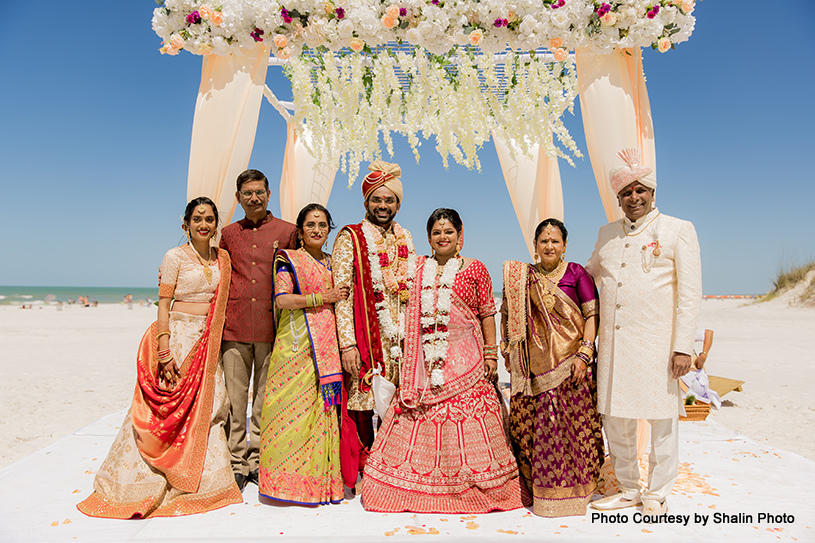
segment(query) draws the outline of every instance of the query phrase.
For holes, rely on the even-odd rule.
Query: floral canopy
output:
[[[318,165],[338,162],[353,183],[361,162],[381,158],[380,138],[392,155],[392,132],[406,136],[418,161],[419,135],[433,138],[446,167],[449,156],[470,168],[480,168],[478,149],[493,137],[503,166],[558,157],[571,163],[571,156],[582,156],[562,122],[562,113],[572,110],[574,99],[580,94],[585,127],[593,98],[608,103],[617,88],[623,88],[637,134],[626,139],[653,160],[653,136],[640,58],[640,47],[649,47],[665,53],[688,39],[693,30],[695,0],[623,0],[607,2],[592,0],[276,0],[157,0],[152,27],[162,40],[161,53],[174,55],[183,50],[209,58],[240,58],[260,49],[276,63],[283,63],[292,86],[294,112],[289,117],[266,86],[265,93],[289,122],[300,142]],[[605,179],[605,159],[595,159],[596,146],[586,125],[589,151],[599,186]],[[598,84],[612,86],[598,95]],[[615,214],[608,205],[601,189],[608,216]]]

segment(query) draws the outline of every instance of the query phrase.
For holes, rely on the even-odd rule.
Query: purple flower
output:
[[[186,18],[187,23],[190,24],[196,24],[200,23],[202,19],[198,11],[196,10],[189,14]]]
[[[256,27],[255,27],[254,31],[250,33],[255,42],[262,42],[263,40],[262,36],[265,32],[265,31]]]
[[[652,19],[657,15],[660,9],[660,6],[656,5],[646,14],[647,18]]]
[[[610,5],[606,3],[602,3],[600,7],[596,9],[597,15],[600,17],[604,16],[604,15],[610,11],[611,7]]]
[[[557,9],[565,5],[565,0],[558,0],[558,2],[551,4],[551,8],[553,9]]]
[[[399,12],[399,16],[401,17],[405,17],[407,14],[407,9],[405,8],[400,8]]]
[[[343,19],[345,16],[345,10],[341,7],[337,7],[339,8],[336,8],[335,12],[338,19]]]
[[[494,20],[494,26],[499,27],[503,26],[502,25],[502,19],[498,18]]]
[[[440,2],[438,1],[440,0],[431,0],[431,3],[437,6],[438,6]]]

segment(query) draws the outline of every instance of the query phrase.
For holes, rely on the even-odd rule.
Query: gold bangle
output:
[[[168,337],[172,334],[168,331],[161,331],[156,334],[156,340],[157,340],[166,334]]]

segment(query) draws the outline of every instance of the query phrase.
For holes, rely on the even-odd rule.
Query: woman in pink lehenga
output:
[[[547,219],[537,226],[534,246],[540,262],[534,265],[511,260],[504,263],[504,295],[501,311],[504,355],[511,373],[511,397],[510,434],[518,460],[522,481],[534,499],[533,511],[536,515],[550,517],[585,515],[588,503],[596,486],[604,456],[600,420],[596,407],[596,385],[594,369],[594,343],[598,319],[598,297],[594,281],[581,265],[563,260],[568,231],[558,219]]]
[[[522,507],[518,470],[504,433],[500,403],[495,386],[497,359],[492,283],[485,267],[480,261],[462,257],[458,253],[462,236],[462,223],[457,211],[442,208],[433,212],[427,223],[428,238],[435,256],[419,258],[405,323],[405,351],[400,373],[400,387],[383,420],[364,470],[362,497],[365,510],[389,512],[408,511],[430,513],[484,513],[494,510],[509,510]]]

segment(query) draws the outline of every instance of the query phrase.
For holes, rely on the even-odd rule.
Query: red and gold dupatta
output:
[[[181,379],[172,391],[161,387],[156,377],[158,358],[157,323],[152,324],[142,338],[137,355],[137,384],[131,409],[133,426],[139,451],[147,463],[164,474],[171,485],[185,492],[196,492],[199,486],[207,449],[214,391],[214,378],[219,362],[221,339],[231,274],[230,258],[226,251],[218,249],[220,280],[207,315],[203,333],[181,365]]]

